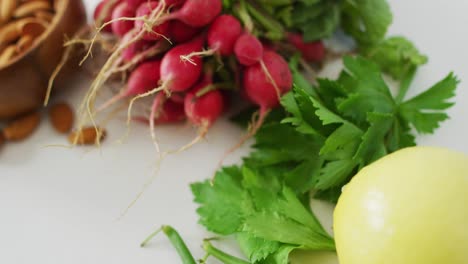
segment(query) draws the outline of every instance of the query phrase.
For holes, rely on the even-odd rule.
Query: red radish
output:
[[[174,123],[182,121],[186,118],[184,110],[184,105],[179,103],[177,103],[171,100],[167,100],[164,104],[159,115],[155,120],[155,124],[165,124]]]
[[[160,86],[144,94],[139,95],[133,98],[130,103],[128,109],[128,113],[127,126],[130,123],[132,106],[135,100],[151,95],[160,91],[165,91],[166,93],[175,92],[182,92],[190,88],[200,77],[203,67],[202,62],[200,57],[194,57],[195,64],[181,61],[180,56],[182,55],[201,50],[204,40],[204,36],[200,36],[189,42],[177,45],[166,53],[162,59],[160,71],[161,81],[162,82]],[[152,111],[156,111],[156,109],[152,107]]]
[[[154,42],[149,41],[141,39],[140,39],[130,45],[122,51],[122,59],[126,62],[128,62],[132,60],[136,55],[152,46]],[[129,42],[131,39],[135,37],[132,33],[133,32],[129,32],[123,37],[121,41],[125,43],[125,42]]]
[[[277,49],[275,47],[272,43],[262,43],[263,47],[264,52],[265,51],[269,51],[276,52]]]
[[[134,21],[126,20],[118,20],[119,18],[134,17],[135,15],[135,9],[129,6],[126,2],[122,2],[115,7],[112,13],[112,20],[116,20],[112,22],[112,32],[116,35],[122,37],[134,27]]]
[[[177,150],[167,152],[170,153],[178,153],[188,149],[203,139],[211,126],[222,114],[224,107],[224,99],[221,92],[217,90],[202,91],[211,85],[211,74],[207,73],[204,77],[187,95],[184,102],[185,114],[191,123],[199,128],[198,136],[184,146]],[[198,94],[199,92],[203,92],[203,94]]]
[[[200,127],[202,131],[208,128],[219,118],[223,111],[224,101],[222,94],[219,90],[214,90],[208,91],[198,97],[197,93],[203,90],[207,85],[204,81],[201,85],[197,85],[193,90],[189,92],[185,98],[184,106],[185,108],[185,113],[190,122],[195,125]]]
[[[302,56],[306,61],[311,62],[318,62],[322,61],[325,57],[325,48],[322,41],[317,41],[313,42],[305,43],[302,35],[295,33],[288,33],[287,36],[287,40],[300,51]]]
[[[158,153],[160,153],[160,149],[158,141],[155,134],[155,125],[159,122],[166,123],[180,121],[185,118],[184,108],[183,104],[176,103],[171,100],[168,100],[165,93],[159,92],[155,97],[153,103],[151,107],[151,111],[149,119],[150,130],[152,139],[155,147]]]
[[[169,21],[169,27],[168,31],[170,40],[175,43],[182,43],[188,41],[193,38],[196,34],[200,32],[199,28],[192,27],[178,20],[173,20]]]
[[[170,8],[172,7],[176,7],[181,5],[185,2],[187,1],[185,0],[165,0],[165,2],[166,6]]]
[[[200,77],[203,67],[201,58],[197,56],[193,57],[194,64],[181,61],[180,56],[186,54],[199,51],[202,49],[204,40],[203,36],[196,38],[188,43],[180,44],[167,52],[162,59],[161,70],[160,77],[167,89],[173,92],[181,92],[190,88]]]
[[[96,110],[99,112],[113,104],[119,100],[126,97],[135,96],[145,93],[157,86],[160,79],[160,74],[161,60],[155,60],[142,63],[138,67],[134,69],[129,78],[127,82],[126,88],[111,98]]]
[[[128,6],[134,9],[135,10],[143,3],[147,1],[148,0],[125,0]]]
[[[185,93],[172,93],[169,99],[177,103],[182,104],[184,103],[185,97]]]
[[[261,42],[254,36],[249,33],[245,33],[239,37],[236,42],[234,48],[234,52],[239,63],[246,66],[250,66],[259,62],[262,60],[264,50]]]
[[[236,41],[242,33],[242,27],[239,21],[234,17],[230,15],[221,15],[214,20],[209,29],[207,35],[207,42],[209,47],[217,52],[223,56],[230,56],[233,52]]]
[[[232,55],[234,49],[234,45],[236,41],[242,32],[242,27],[239,21],[234,17],[230,15],[221,15],[215,19],[208,29],[207,38],[207,42],[210,49],[205,51],[192,53],[182,57],[183,61],[184,60],[190,61],[192,56],[209,56],[214,54],[218,54],[222,56],[228,56]]]
[[[274,86],[261,66],[258,64],[246,68],[244,71],[243,80],[243,84],[246,94],[249,99],[260,107],[260,116],[270,109],[279,105],[279,100]],[[265,50],[263,58],[264,63],[273,80],[280,90],[281,94],[288,92],[292,86],[292,76],[287,63],[281,56],[274,52]]]
[[[118,0],[102,0],[96,7],[94,11],[93,17],[95,22],[97,26],[100,26],[107,22],[109,22],[112,18],[112,12],[115,7],[119,2]],[[104,33],[105,32],[111,33],[112,29],[111,25],[108,25],[103,28]]]
[[[247,66],[252,66],[258,64],[271,83],[275,89],[279,101],[281,95],[281,91],[265,64],[263,60],[263,56],[265,52],[265,49],[262,43],[254,36],[249,33],[245,33],[237,39],[234,50],[236,57],[240,64]],[[268,50],[270,53],[271,51],[269,48]]]
[[[190,0],[184,2],[180,9],[174,11],[164,18],[166,20],[172,20],[174,19],[179,20],[190,26],[195,27],[201,27],[205,26],[209,24],[221,13],[222,9],[222,0]]]
[[[164,93],[157,94],[153,103],[153,107],[160,108],[155,110],[154,114],[153,119],[154,124],[168,124],[183,121],[186,117],[184,110],[184,104],[176,102],[170,98],[166,99]],[[151,123],[151,116],[148,120],[148,123]]]
[[[147,32],[147,33],[143,35],[143,39],[148,40],[158,40],[162,38],[168,34],[169,25],[168,22],[163,22],[160,24],[158,24],[154,26],[153,25],[152,32]],[[156,1],[152,1],[150,2],[145,2],[139,6],[136,12],[136,16],[139,17],[147,16],[151,14],[157,7],[161,8],[160,2]],[[138,30],[142,30],[145,22],[142,20],[136,20],[135,22],[135,26]]]
[[[254,136],[263,123],[269,111],[273,108],[279,105],[279,100],[275,86],[267,75],[261,64],[255,64],[255,65],[248,67],[244,70],[243,80],[243,84],[246,96],[254,103],[260,107],[258,119],[253,123],[248,133],[234,146],[225,153],[219,164],[220,167],[225,158],[240,147],[250,138]],[[287,63],[281,56],[274,52],[270,51],[265,51],[262,60],[265,66],[282,94],[288,92],[292,87],[292,76]]]

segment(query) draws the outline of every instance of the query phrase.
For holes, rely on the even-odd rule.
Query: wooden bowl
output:
[[[8,119],[32,110],[41,106],[43,102],[49,78],[59,62],[62,56],[64,49],[63,45],[66,37],[71,38],[86,22],[86,15],[84,6],[82,0],[55,0],[56,12],[53,22],[28,51],[12,60],[9,64],[0,67],[0,119]],[[64,69],[58,77],[56,86],[60,86],[72,72],[70,69]]]

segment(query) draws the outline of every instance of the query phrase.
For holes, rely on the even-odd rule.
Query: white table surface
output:
[[[56,134],[45,119],[38,132],[25,142],[9,145],[0,150],[0,263],[11,264],[124,264],[180,263],[174,250],[163,236],[156,238],[149,248],[139,249],[139,243],[156,227],[162,224],[171,224],[179,230],[197,257],[203,255],[200,245],[203,238],[210,235],[197,223],[197,216],[188,183],[210,177],[220,156],[226,148],[238,140],[242,130],[224,120],[217,123],[209,133],[208,140],[184,153],[170,157],[165,161],[155,182],[123,219],[116,221],[117,217],[138,192],[143,184],[152,174],[155,153],[146,126],[136,124],[128,141],[122,145],[113,142],[124,132],[124,123],[120,120],[115,120],[107,126],[110,136],[100,151],[80,148],[71,149],[44,147],[50,144],[65,144],[65,137]],[[430,59],[428,65],[421,68],[413,87],[426,88],[454,70],[463,81],[459,87],[456,106],[449,110],[451,119],[443,124],[435,135],[418,137],[419,144],[443,146],[468,153],[468,93],[467,89],[468,75],[468,0],[416,0],[410,1],[390,0],[395,19],[389,33],[409,36]],[[177,126],[157,129],[166,146],[179,146],[193,138],[195,132],[188,127]],[[67,101],[77,105],[87,84],[83,81],[73,85],[75,89],[67,94]],[[330,209],[320,210],[326,226],[330,227]],[[237,162],[249,148],[245,147],[230,158],[229,162]],[[93,10],[96,0],[87,0],[88,9]],[[228,251],[236,252],[235,247],[228,247]],[[329,263],[325,260],[314,262],[320,264]]]

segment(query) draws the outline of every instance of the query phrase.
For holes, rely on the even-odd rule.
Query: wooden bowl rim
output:
[[[52,33],[62,21],[65,14],[68,8],[70,1],[77,1],[75,0],[52,0],[55,1],[61,1],[61,3],[57,5],[60,10],[55,10],[56,12],[53,19],[51,24],[47,28],[38,38],[34,43],[29,49],[28,51],[16,57],[8,63],[0,66],[0,70],[3,70],[15,65],[18,62],[37,50],[38,48]]]

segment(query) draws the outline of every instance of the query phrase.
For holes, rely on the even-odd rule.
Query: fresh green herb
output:
[[[392,21],[392,14],[389,5],[386,0],[344,0],[342,3],[342,22],[341,24],[344,30],[355,39],[360,46],[367,47],[375,45],[384,39],[388,28]]]
[[[253,169],[245,166],[243,167],[227,167],[218,172],[212,184],[208,181],[192,184],[192,191],[195,196],[195,201],[201,205],[197,211],[200,216],[200,223],[209,230],[219,234],[228,235],[235,234],[243,250],[252,262],[261,262],[271,258],[285,245],[314,250],[334,250],[334,241],[325,231],[311,211],[302,202],[298,197],[284,182],[283,176],[286,169],[280,168],[268,167],[264,169]]]
[[[401,80],[413,73],[418,66],[425,64],[427,61],[427,57],[421,54],[410,41],[403,37],[396,36],[386,39],[377,45],[366,51],[366,56],[380,66],[381,70],[390,74],[394,79]]]
[[[345,68],[340,77],[337,81],[325,80],[318,80],[318,85],[315,89],[316,95],[309,93],[310,88],[295,87],[293,92],[285,96],[282,101],[283,105],[291,115],[283,121],[296,127],[299,133],[311,135],[316,138],[315,142],[323,142],[318,153],[318,159],[317,163],[322,165],[314,176],[313,184],[315,189],[323,191],[343,186],[357,170],[385,155],[398,149],[414,145],[414,137],[411,133],[411,128],[415,128],[420,133],[432,133],[448,116],[444,111],[453,105],[449,101],[453,96],[458,81],[451,73],[444,79],[423,93],[403,102],[397,102],[392,95],[388,86],[384,81],[378,66],[372,62],[361,57],[344,57]]]
[[[339,28],[341,19],[341,8],[340,1],[320,0],[315,1],[299,1],[292,9],[292,27],[297,30],[303,33],[305,41],[314,41],[329,37]]]

